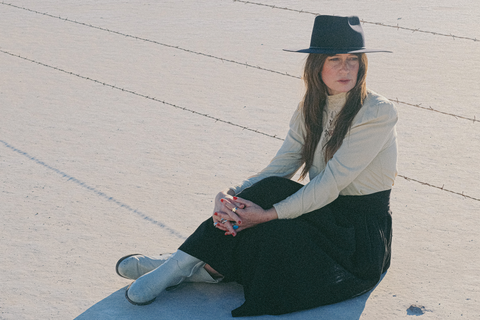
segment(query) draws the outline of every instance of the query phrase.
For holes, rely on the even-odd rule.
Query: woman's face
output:
[[[338,55],[328,57],[325,62],[321,74],[322,79],[328,89],[328,94],[331,95],[350,91],[356,84],[359,67],[359,58],[353,54],[336,54]]]

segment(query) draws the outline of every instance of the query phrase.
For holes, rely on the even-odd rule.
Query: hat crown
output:
[[[320,15],[315,18],[310,45],[311,48],[332,48],[341,50],[352,49],[361,49],[365,47],[365,43],[363,31],[359,18],[355,16],[347,17],[330,16]]]
[[[376,52],[392,52],[387,50],[371,49],[365,48],[365,41],[363,29],[360,23],[360,19],[356,16],[344,17],[336,16],[320,15],[315,18],[314,25],[311,38],[310,47],[306,49],[296,50],[290,50],[284,49],[285,51],[307,53],[334,55],[337,54],[352,54]]]

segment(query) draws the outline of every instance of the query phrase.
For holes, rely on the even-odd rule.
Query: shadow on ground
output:
[[[126,287],[122,288],[91,307],[74,320],[94,320],[98,319],[107,320],[113,319],[120,320],[140,319],[144,320],[157,319],[170,319],[211,320],[213,315],[215,319],[232,319],[230,312],[244,302],[242,286],[235,283],[205,284],[189,283],[181,286],[174,290],[162,293],[152,304],[145,306],[133,306],[125,298]],[[307,319],[335,320],[339,319],[350,320],[358,320],[372,291],[361,296],[336,304],[280,316],[259,316],[254,319]]]

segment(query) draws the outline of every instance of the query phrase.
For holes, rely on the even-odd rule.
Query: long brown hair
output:
[[[321,75],[324,64],[329,55],[321,54],[309,54],[306,60],[303,79],[306,87],[306,91],[301,105],[305,122],[306,131],[305,142],[302,148],[302,160],[305,165],[301,173],[300,179],[305,178],[313,163],[314,155],[323,132],[323,116],[328,94],[328,88],[322,80]],[[331,159],[342,144],[344,139],[350,128],[354,118],[362,106],[367,95],[366,82],[366,78],[368,63],[366,54],[356,54],[359,58],[359,67],[356,84],[348,93],[345,105],[334,120],[334,130],[331,137],[325,146],[325,162]]]

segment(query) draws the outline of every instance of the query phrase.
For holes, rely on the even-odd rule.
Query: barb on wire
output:
[[[457,36],[450,34],[446,34],[442,33],[423,30],[405,27],[401,27],[397,24],[398,25],[391,25],[379,22],[373,22],[364,20],[360,20],[362,23],[369,24],[398,29],[410,31],[413,33],[417,32],[422,33],[430,34],[438,36],[452,37],[454,40],[459,39],[470,40],[475,42],[480,41],[476,38],[467,37],[463,36]],[[299,13],[303,13],[315,15],[321,15],[318,13],[303,10],[294,9],[286,7],[280,7],[273,5],[243,0],[232,0],[235,2],[260,6],[269,7],[273,9],[277,9],[295,12]]]
[[[408,181],[413,181],[420,184],[431,187],[447,192],[458,195],[465,197],[463,198],[468,198],[473,200],[480,201],[480,199],[470,196],[464,194],[464,192],[461,193],[447,189],[444,188],[444,185],[441,186],[443,187],[440,187],[424,182],[411,178],[401,175],[397,175],[402,178],[403,178]]]
[[[190,112],[197,115],[203,116],[210,119],[237,127],[273,138],[280,140],[284,140],[273,135],[256,130],[248,127],[233,123],[229,121],[218,118],[184,107],[179,106],[175,104],[162,100],[140,93],[127,89],[123,88],[94,79],[69,71],[53,66],[31,59],[24,57],[20,55],[11,53],[7,51],[0,49],[0,52],[7,54],[11,56],[19,58],[42,66],[62,72],[66,74],[72,75],[76,77],[91,81],[114,89],[132,94],[146,99],[155,101],[167,105],[171,106],[178,109]]]
[[[186,237],[181,234],[163,223],[150,217],[137,209],[135,209],[128,205],[103,192],[96,188],[88,185],[88,184],[56,168],[21,150],[2,140],[0,140],[0,143],[6,147],[19,154],[26,157],[30,160],[35,162],[40,165],[60,175],[68,181],[70,181],[92,192],[98,196],[108,201],[112,202],[121,207],[129,211],[138,215],[142,218],[164,229],[169,232],[173,235],[181,239],[186,239]]]
[[[6,3],[2,1],[1,4],[11,6],[15,8],[50,17],[77,24],[88,27],[134,39],[159,45],[170,48],[179,50],[197,55],[219,60],[223,62],[227,62],[252,68],[298,79],[302,78],[299,76],[291,75],[286,72],[282,72],[253,65],[229,59],[187,49],[177,46],[159,42],[154,40],[143,38],[136,36],[127,34],[117,31],[69,19],[55,16],[50,14]],[[476,117],[470,118],[449,113],[437,110],[430,107],[429,108],[421,107],[420,105],[401,101],[397,99],[388,99],[399,104],[403,104],[451,116],[475,122],[477,122]],[[282,9],[304,13],[310,13],[306,11],[284,8]],[[253,4],[257,3],[247,1],[235,0],[235,1]],[[270,5],[258,4],[259,5],[269,6]]]
[[[402,104],[430,111],[450,116],[452,116],[458,119],[462,119],[472,121],[473,123],[478,122],[480,122],[480,121],[476,119],[476,115],[472,118],[467,117],[446,112],[437,110],[431,107],[432,106],[426,107],[421,106],[421,104],[414,104],[402,101],[401,101],[397,98],[395,99],[389,99],[390,101],[395,102],[399,104]]]
[[[1,1],[0,4],[2,4],[34,13],[50,17],[77,24],[107,32],[138,40],[155,44],[170,48],[175,49],[194,54],[220,60],[223,62],[228,62],[247,67],[253,68],[278,74],[285,75],[296,78],[299,78],[295,76],[291,76],[287,73],[277,71],[262,67],[249,64],[246,61],[245,63],[219,57],[213,55],[195,51],[177,46],[164,43],[157,41],[128,34],[106,28],[101,27],[86,23],[64,18],[43,12],[41,12],[31,9],[11,4]]]
[[[7,51],[0,49],[0,53],[1,52],[14,57],[52,69],[83,79],[91,81],[102,85],[107,86],[120,91],[125,92],[147,99],[162,103],[163,104],[168,105],[181,110],[190,112],[197,115],[201,116],[220,122],[233,126],[269,137],[277,140],[284,141],[284,139],[277,137],[277,135],[268,134],[255,129],[250,128],[218,118],[200,112],[176,105],[172,103],[162,100],[155,98],[127,89],[116,86],[69,71],[53,66],[31,59],[24,57],[20,55],[11,53]],[[432,185],[431,184],[414,179],[404,176],[398,175],[407,180],[412,181],[435,188],[452,193],[461,195],[465,197],[473,200],[480,201],[480,199],[469,196],[464,194],[449,190]]]

